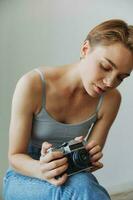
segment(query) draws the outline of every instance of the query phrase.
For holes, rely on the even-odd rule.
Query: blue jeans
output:
[[[86,172],[81,172],[71,176],[68,179],[62,186],[56,186],[44,180],[42,180],[32,177],[25,176],[15,172],[14,170],[10,169],[9,169],[6,174],[4,178],[3,185],[3,192],[4,200],[110,200],[110,198],[108,192],[100,185],[95,177],[92,173]],[[30,152],[29,154],[37,158],[39,154],[37,152],[34,147],[30,147]]]

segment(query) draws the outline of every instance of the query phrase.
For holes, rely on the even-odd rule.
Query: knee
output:
[[[90,173],[86,172],[82,172],[69,177],[68,181],[67,182],[67,189],[68,187],[71,191],[75,192],[83,197],[85,198],[83,199],[88,199],[90,198],[96,200],[94,199],[103,200],[110,200],[109,194],[108,193],[98,182],[94,175]],[[81,194],[78,193],[81,192]]]
[[[81,190],[81,188],[85,189],[87,186],[87,188],[91,186],[93,182],[94,183],[98,183],[96,179],[91,173],[85,172],[80,172],[82,173],[78,173],[69,177],[67,183],[67,185],[71,186],[72,188],[74,187],[78,188],[78,186]]]

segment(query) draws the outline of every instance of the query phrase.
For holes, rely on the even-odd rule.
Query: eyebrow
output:
[[[117,68],[117,67],[115,63],[114,63],[109,59],[105,57],[104,57],[116,70]],[[130,76],[130,73],[124,73],[120,74],[123,75]]]

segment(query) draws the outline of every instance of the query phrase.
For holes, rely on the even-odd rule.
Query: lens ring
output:
[[[80,169],[88,167],[90,161],[88,152],[84,149],[80,149],[80,150],[74,152],[73,155],[73,161],[76,166],[77,167],[82,168]]]

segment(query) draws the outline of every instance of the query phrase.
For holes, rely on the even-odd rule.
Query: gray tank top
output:
[[[100,97],[96,110],[89,118],[81,122],[72,124],[67,124],[60,122],[56,120],[46,111],[45,106],[45,79],[43,74],[39,69],[35,69],[35,71],[39,73],[42,83],[42,107],[39,113],[33,116],[32,128],[31,137],[31,144],[34,146],[41,148],[42,143],[45,141],[46,141],[53,144],[54,145],[59,145],[70,140],[75,138],[75,137],[83,135],[85,137],[90,129],[90,128],[97,120],[97,114],[99,110],[103,100],[103,96]]]

